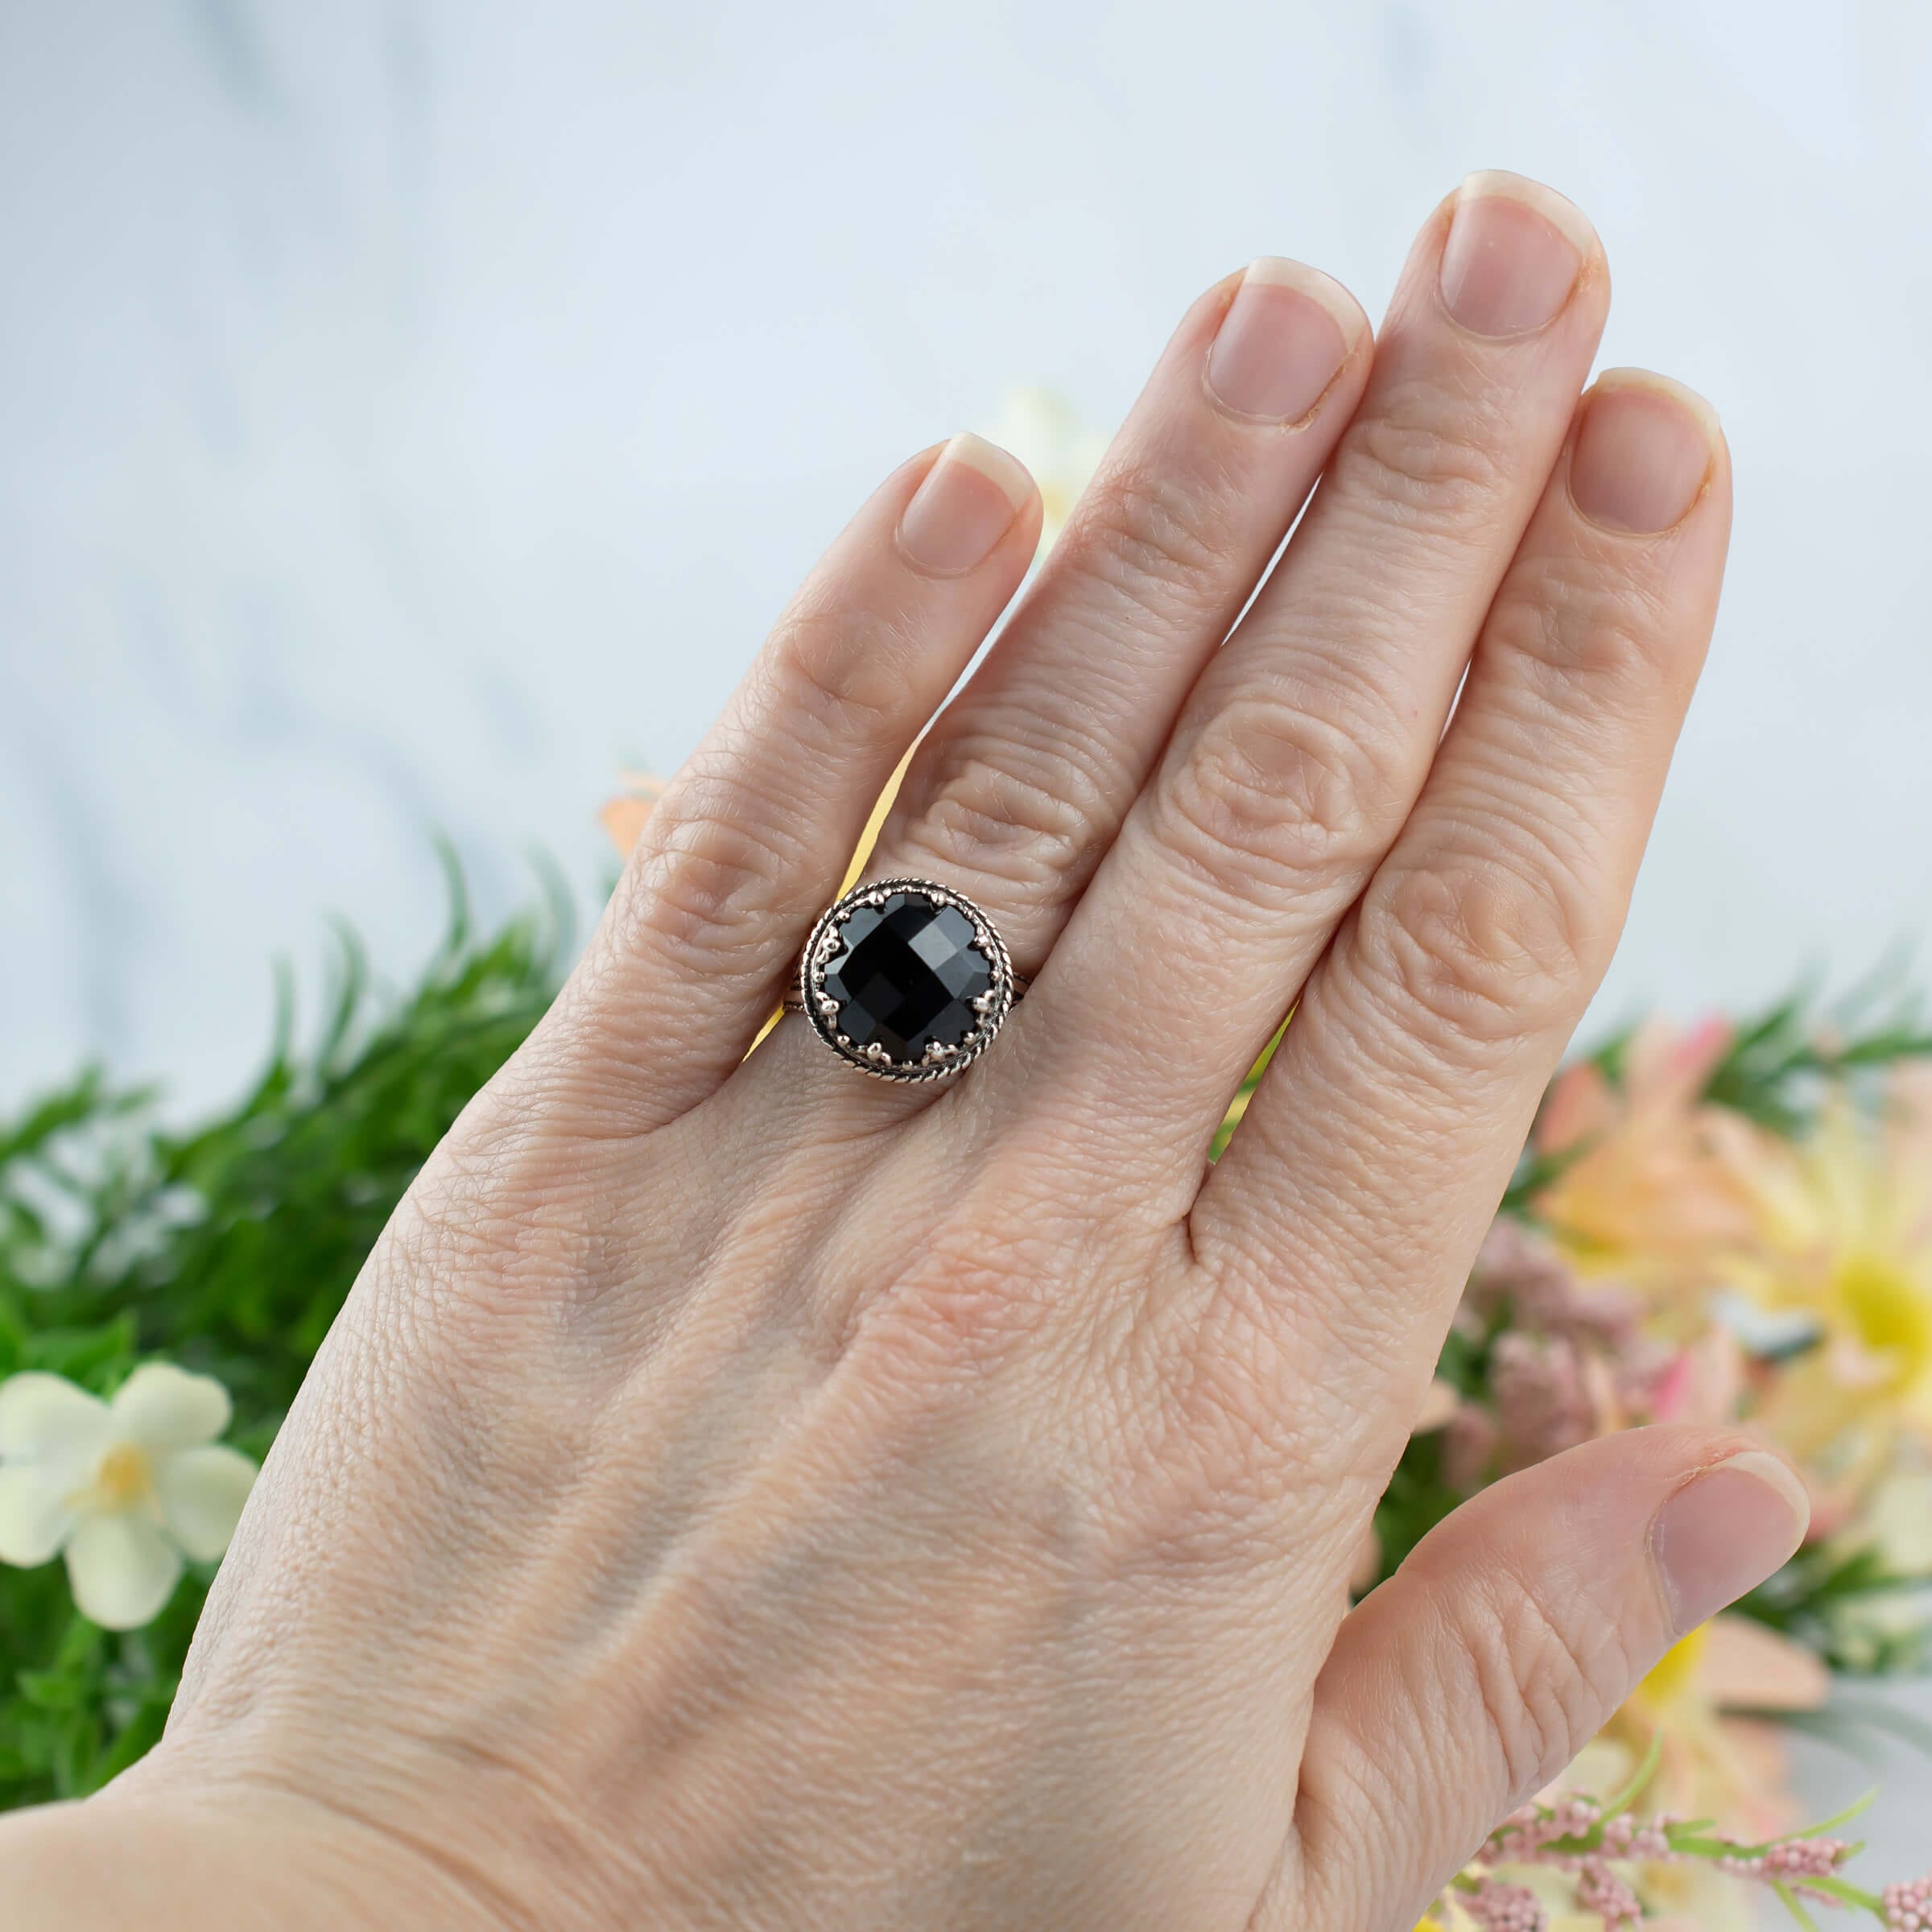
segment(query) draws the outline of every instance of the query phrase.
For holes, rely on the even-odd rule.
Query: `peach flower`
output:
[[[1713,1254],[1747,1236],[1751,1220],[1735,1179],[1713,1153],[1712,1128],[1724,1113],[1702,1097],[1711,1075],[1731,1044],[1729,1023],[1714,1018],[1682,1032],[1654,1018],[1637,1028],[1624,1046],[1620,1080],[1613,1080],[1593,1061],[1579,1062],[1559,1075],[1546,1100],[1532,1140],[1532,1152],[1558,1162],[1557,1173],[1535,1195],[1533,1212],[1551,1231],[1571,1263],[1587,1274],[1611,1275],[1649,1294],[1710,1286]]]

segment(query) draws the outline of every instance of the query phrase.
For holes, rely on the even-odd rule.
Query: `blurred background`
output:
[[[1334,271],[1378,312],[1416,226],[1467,170],[1511,167],[1570,192],[1599,225],[1617,287],[1604,361],[1657,365],[1704,390],[1725,417],[1739,477],[1736,555],[1710,674],[1692,716],[1625,943],[1596,1016],[1750,1005],[1815,963],[1847,980],[1926,930],[1932,902],[1928,412],[1932,13],[1914,5],[1430,3],[977,6],[970,9],[493,0],[0,0],[0,1088],[8,1103],[93,1054],[196,1104],[227,1095],[256,1065],[270,1024],[271,956],[313,966],[330,913],[352,921],[388,971],[413,969],[445,915],[432,836],[450,838],[490,911],[532,897],[531,854],[555,859],[588,910],[611,865],[594,814],[625,766],[670,770],[688,750],[799,576],[874,480],[912,448],[993,417],[1013,384],[1057,390],[1096,428],[1111,426],[1189,299],[1257,252],[1293,254]],[[1873,1864],[1924,1856],[1924,1805],[1893,1776]]]

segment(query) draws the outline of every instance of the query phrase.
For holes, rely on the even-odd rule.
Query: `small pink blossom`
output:
[[[1643,1915],[1642,1905],[1629,1884],[1612,1869],[1605,1860],[1584,1859],[1579,1868],[1575,1895],[1578,1905],[1600,1916],[1605,1932],[1626,1932],[1640,1926]]]
[[[1888,1885],[1881,1893],[1887,1932],[1932,1932],[1932,1872],[1915,1880]]]
[[[1473,1893],[1461,1897],[1459,1901],[1466,1915],[1481,1932],[1547,1932],[1547,1920],[1539,1901],[1530,1890],[1491,1878],[1483,1880]]]
[[[1454,1897],[1462,1912],[1480,1932],[1546,1932],[1547,1920],[1534,1893],[1498,1874],[1515,1868],[1534,1867],[1569,1878],[1575,1905],[1607,1932],[1638,1932],[1647,1923],[1642,1903],[1622,1868],[1695,1864],[1748,1884],[1781,1887],[1786,1893],[1830,1905],[1857,1905],[1882,1920],[1887,1932],[1932,1932],[1932,1876],[1888,1887],[1880,1897],[1842,1885],[1827,1890],[1821,1881],[1836,1880],[1858,1847],[1841,1839],[1821,1834],[1751,1845],[1659,1814],[1645,1818],[1626,1811],[1607,1818],[1596,1799],[1571,1793],[1519,1809],[1495,1830]]]

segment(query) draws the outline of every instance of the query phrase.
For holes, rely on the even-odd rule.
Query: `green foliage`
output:
[[[262,1455],[381,1227],[416,1171],[467,1101],[522,1042],[554,996],[564,923],[555,893],[547,910],[477,937],[454,872],[448,935],[412,990],[388,996],[374,988],[354,941],[344,934],[325,1019],[312,1045],[298,1045],[287,982],[266,1069],[240,1104],[184,1133],[163,1125],[151,1093],[118,1091],[93,1070],[0,1127],[0,1378],[23,1368],[53,1370],[101,1393],[113,1390],[139,1360],[159,1356],[220,1377],[235,1398],[233,1443]],[[138,1633],[106,1633],[78,1616],[58,1562],[29,1572],[0,1567],[0,1809],[92,1790],[143,1752],[159,1735],[212,1571],[191,1570],[161,1616]]]
[[[1797,1132],[1810,1119],[1822,1083],[1932,1053],[1932,1034],[1922,1022],[1918,1000],[1898,997],[1885,998],[1882,978],[1856,989],[1821,1022],[1806,989],[1795,992],[1739,1032],[1707,1082],[1707,1097],[1784,1133]]]
[[[1868,1546],[1848,1552],[1825,1543],[1802,1550],[1786,1567],[1740,1602],[1736,1608],[1806,1646],[1842,1675],[1885,1677],[1924,1670],[1932,1657],[1932,1578],[1893,1570],[1880,1551]]]
[[[1834,1001],[1823,1002],[1815,981],[1802,982],[1754,1019],[1740,1023],[1707,1082],[1704,1097],[1781,1134],[1797,1135],[1812,1121],[1827,1083],[1885,1068],[1901,1061],[1932,1056],[1932,1030],[1924,1022],[1922,999],[1902,982],[1900,963],[1886,963]],[[1591,1057],[1614,1080],[1620,1079],[1629,1034],[1626,1030],[1606,1041]]]
[[[1465,1500],[1464,1494],[1451,1486],[1442,1470],[1443,1433],[1439,1430],[1413,1436],[1407,1444],[1376,1511],[1374,1522],[1378,1546],[1377,1582],[1391,1576],[1423,1537]]]

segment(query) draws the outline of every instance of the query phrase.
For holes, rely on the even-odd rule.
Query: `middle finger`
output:
[[[1281,564],[1193,691],[1158,770],[1010,1030],[1026,1039],[1026,1063],[1121,1152],[1172,1178],[1183,1209],[1198,1184],[1204,1149],[1231,1093],[1283,1015],[1341,917],[1402,826],[1425,778],[1478,629],[1558,454],[1603,327],[1609,291],[1600,246],[1580,212],[1549,190],[1515,175],[1472,175],[1423,229],[1390,308],[1366,394]],[[997,1106],[998,1059],[980,1071],[977,1100]]]

